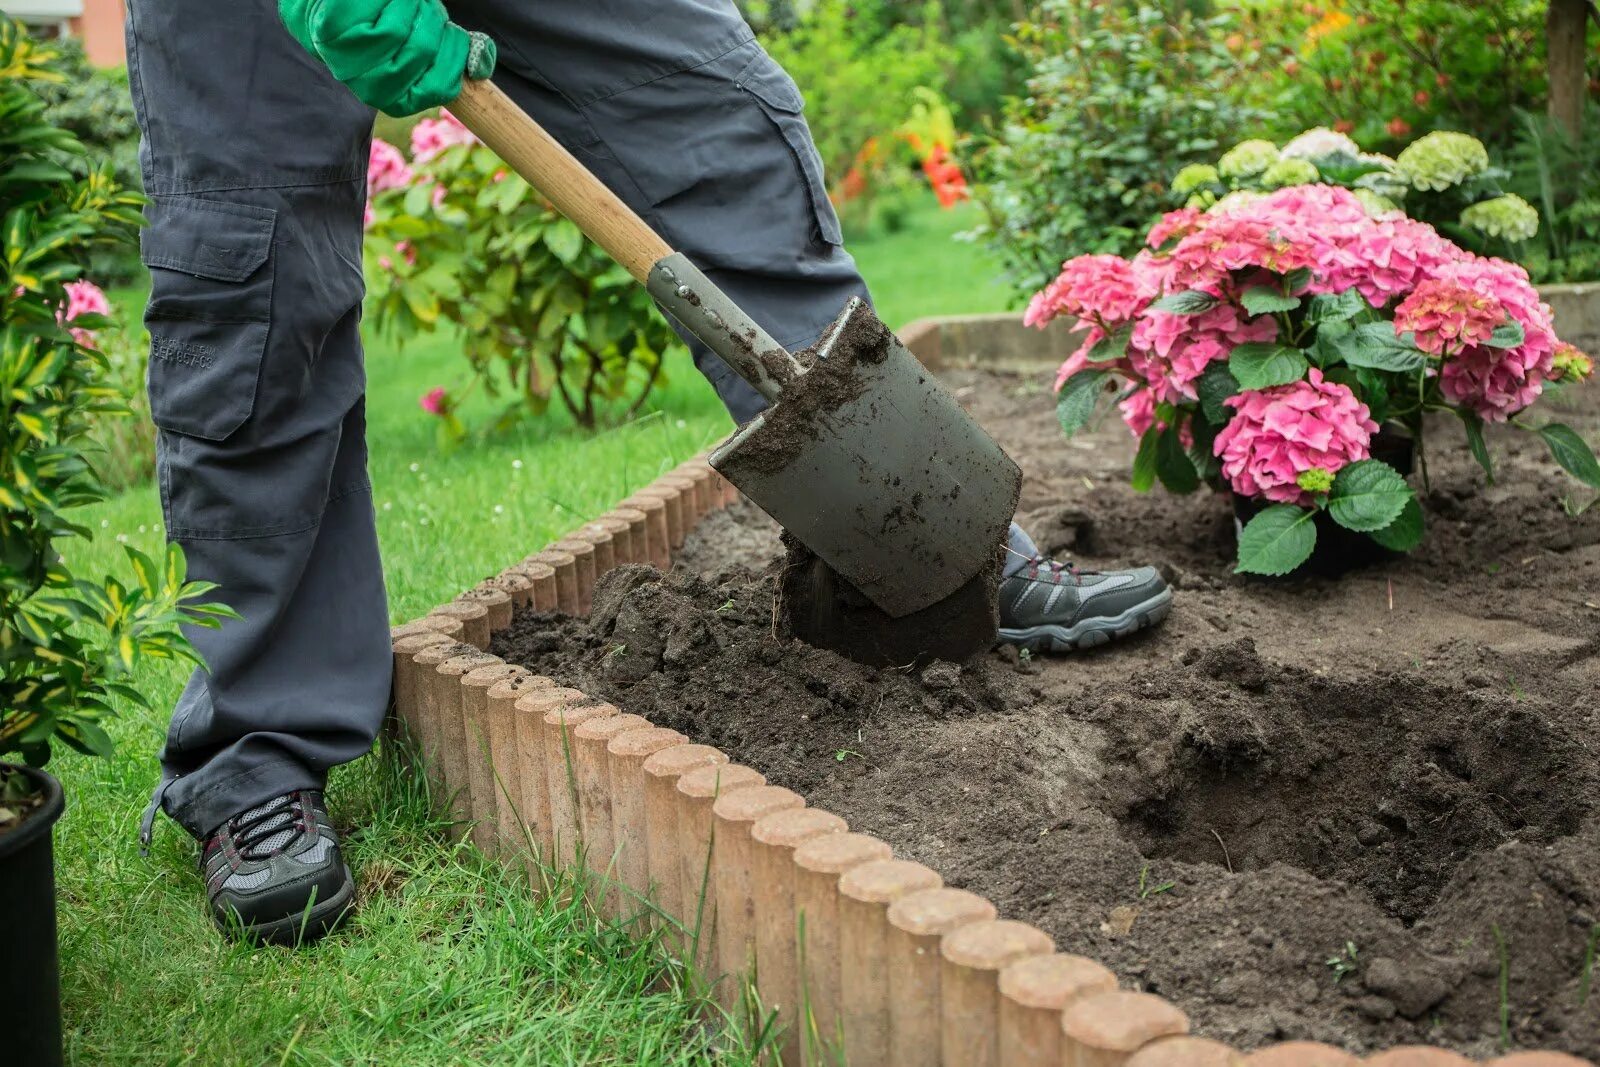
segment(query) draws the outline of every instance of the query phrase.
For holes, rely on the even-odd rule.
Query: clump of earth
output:
[[[1103,960],[1128,987],[1157,992],[1188,1011],[1198,1032],[1247,1048],[1289,1038],[1324,1040],[1361,1052],[1402,1043],[1433,1043],[1485,1058],[1500,1049],[1503,1006],[1511,1045],[1600,1058],[1600,998],[1588,972],[1600,934],[1600,731],[1600,507],[1572,517],[1575,489],[1528,433],[1491,430],[1498,477],[1492,488],[1444,423],[1430,442],[1429,535],[1416,553],[1332,578],[1260,581],[1232,575],[1233,517],[1225,500],[1135,493],[1125,484],[1135,442],[1114,420],[1068,442],[1055,429],[1046,375],[957,370],[945,382],[1025,469],[1022,518],[1044,549],[1086,567],[1157,563],[1176,589],[1175,609],[1165,625],[1084,655],[1030,658],[1004,648],[965,662],[876,669],[787,636],[780,612],[784,551],[772,523],[748,504],[710,515],[689,540],[670,574],[629,566],[601,581],[589,619],[523,613],[496,638],[495,652],[726,751],[866,831],[1051,934],[1059,948]],[[1574,389],[1559,417],[1592,441],[1600,437],[1600,398]]]

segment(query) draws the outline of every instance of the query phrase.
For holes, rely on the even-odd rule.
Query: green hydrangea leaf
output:
[[[1481,418],[1473,412],[1458,410],[1458,414],[1463,424],[1470,451],[1474,458],[1485,472],[1488,484],[1493,486],[1495,478],[1492,459],[1483,435],[1483,424]]]
[[[1348,464],[1337,472],[1327,509],[1334,520],[1348,529],[1360,532],[1370,532],[1387,527],[1397,519],[1408,501],[1414,499],[1414,492],[1396,470],[1380,460],[1368,459]]]
[[[1358,325],[1348,333],[1337,338],[1334,343],[1338,355],[1350,366],[1404,373],[1419,370],[1426,364],[1426,355],[1415,346],[1413,334],[1396,335],[1392,322],[1378,321]]]
[[[1156,472],[1163,486],[1170,492],[1182,494],[1191,493],[1199,487],[1199,474],[1184,447],[1175,424],[1170,424],[1159,434],[1155,454]]]
[[[1215,426],[1221,426],[1228,423],[1233,411],[1223,402],[1240,392],[1240,385],[1225,362],[1212,362],[1206,369],[1196,383],[1197,394],[1205,420]]]
[[[1600,465],[1593,451],[1580,435],[1564,424],[1554,423],[1541,428],[1537,431],[1561,466],[1580,481],[1593,488],[1600,489]]]
[[[1244,291],[1240,299],[1242,305],[1251,316],[1291,311],[1299,307],[1301,303],[1300,297],[1290,296],[1274,288],[1266,286],[1255,286]]]
[[[1085,426],[1093,414],[1108,372],[1101,370],[1086,371],[1074,375],[1064,383],[1058,395],[1057,408],[1057,417],[1064,434],[1070,436]]]
[[[1408,501],[1398,517],[1389,525],[1381,529],[1368,532],[1370,537],[1383,547],[1399,552],[1406,552],[1416,547],[1421,541],[1425,531],[1424,517],[1418,501],[1414,497]]]
[[[1294,348],[1270,342],[1253,342],[1237,346],[1230,355],[1227,366],[1240,388],[1247,390],[1260,390],[1296,381],[1305,375],[1309,365],[1304,353]]]
[[[1094,345],[1087,354],[1087,361],[1091,363],[1110,362],[1124,357],[1132,338],[1134,324],[1130,323],[1110,334]]]
[[[1306,562],[1315,547],[1317,534],[1313,520],[1316,512],[1290,504],[1278,504],[1267,508],[1252,518],[1244,527],[1239,538],[1236,572],[1275,576],[1287,574]]]
[[[1170,294],[1152,304],[1152,309],[1177,314],[1189,315],[1202,313],[1218,306],[1219,300],[1210,294],[1195,290],[1188,290]]]

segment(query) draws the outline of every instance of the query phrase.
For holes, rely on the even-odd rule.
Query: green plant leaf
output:
[[[1490,337],[1484,343],[1490,347],[1506,349],[1515,347],[1523,343],[1525,339],[1525,331],[1521,324],[1514,319],[1509,319],[1493,329]]]
[[[1085,426],[1093,414],[1108,372],[1101,370],[1086,370],[1074,375],[1064,383],[1058,395],[1057,408],[1057,419],[1064,433],[1069,437]]]
[[[1414,496],[1406,504],[1397,518],[1391,524],[1378,530],[1368,531],[1368,535],[1381,546],[1399,552],[1406,552],[1416,547],[1421,541],[1425,532],[1424,515],[1418,502]]]
[[[1351,289],[1335,294],[1320,294],[1312,297],[1307,308],[1306,321],[1314,325],[1346,321],[1368,310],[1370,306],[1358,290]]]
[[[1148,492],[1157,481],[1157,455],[1160,432],[1152,427],[1142,436],[1134,461],[1130,481],[1132,488],[1138,492]]]
[[[1170,424],[1159,435],[1156,448],[1155,460],[1156,472],[1163,486],[1170,492],[1185,494],[1195,491],[1200,485],[1198,470],[1183,446],[1176,424]]]
[[[1243,291],[1240,301],[1245,310],[1252,316],[1290,311],[1299,307],[1301,303],[1300,297],[1286,295],[1274,287],[1256,286]]]
[[[1216,307],[1220,301],[1210,294],[1194,290],[1188,290],[1170,294],[1150,305],[1152,309],[1176,314],[1187,315],[1199,314]]]
[[[1408,501],[1414,499],[1414,493],[1401,475],[1381,460],[1367,459],[1348,464],[1337,472],[1327,505],[1330,516],[1341,525],[1354,531],[1369,532],[1387,527],[1397,519]]]
[[[1225,401],[1240,392],[1240,385],[1225,362],[1217,361],[1208,365],[1195,385],[1203,416],[1207,422],[1215,426],[1222,426],[1232,418],[1232,409],[1226,406]]]
[[[1239,538],[1236,572],[1274,576],[1287,574],[1303,564],[1310,556],[1316,544],[1317,534],[1314,522],[1315,511],[1288,504],[1277,504],[1265,509],[1252,518],[1244,527]]]
[[[576,260],[583,250],[584,236],[575,224],[563,218],[556,221],[546,231],[544,237],[545,244],[563,264],[570,265]]]
[[[1124,357],[1132,338],[1133,324],[1130,323],[1110,334],[1095,344],[1087,354],[1087,362],[1092,363],[1110,362]]]
[[[1566,470],[1580,481],[1593,488],[1600,489],[1600,465],[1590,447],[1579,434],[1564,424],[1553,423],[1540,428],[1537,432],[1543,438],[1557,462]]]
[[[1483,435],[1483,425],[1481,417],[1473,412],[1458,409],[1457,413],[1463,424],[1468,444],[1472,455],[1486,474],[1487,483],[1492,486],[1495,481],[1492,459]]]
[[[1288,293],[1298,293],[1311,283],[1313,276],[1313,271],[1308,267],[1301,267],[1293,270],[1283,276],[1283,290]]]
[[[1270,342],[1252,342],[1237,346],[1230,354],[1227,367],[1242,390],[1260,390],[1297,381],[1305,375],[1309,365],[1305,355],[1297,349]]]
[[[1392,323],[1388,320],[1359,324],[1350,333],[1340,336],[1335,342],[1335,349],[1344,362],[1352,366],[1405,373],[1421,369],[1427,362],[1426,355],[1416,347],[1412,334],[1396,336]]]

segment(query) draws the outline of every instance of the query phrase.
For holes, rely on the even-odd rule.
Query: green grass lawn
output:
[[[157,711],[127,710],[112,728],[120,754],[107,762],[62,755],[52,766],[68,789],[69,810],[57,831],[63,995],[69,1057],[79,1064],[462,1064],[751,1062],[736,1033],[712,1036],[689,982],[650,944],[636,942],[461,846],[447,845],[417,786],[380,758],[336,770],[329,792],[333,818],[349,830],[348,854],[362,887],[360,914],[345,932],[299,953],[228,946],[203,917],[192,841],[163,820],[148,859],[136,849],[137,820],[157,773],[155,756],[180,675],[152,669],[143,680]],[[442,451],[417,398],[429,388],[465,380],[451,339],[434,338],[399,351],[375,342],[369,352],[371,471],[393,621],[412,618],[545,544],[726,433],[729,423],[714,395],[683,355],[675,358],[646,415],[598,433],[580,432],[559,415],[526,423],[510,433]],[[895,326],[921,315],[1000,309],[1006,296],[978,251],[949,237],[972,222],[971,208],[941,213],[929,202],[900,233],[871,236],[852,245],[885,319]],[[119,540],[153,552],[162,542],[159,502],[149,486],[135,488],[83,514],[97,541],[75,549],[72,562],[83,574],[122,570]],[[469,425],[489,410],[480,399],[462,412]]]

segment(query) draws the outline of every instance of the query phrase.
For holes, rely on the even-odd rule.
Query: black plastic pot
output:
[[[1325,511],[1313,519],[1317,532],[1316,546],[1307,562],[1293,573],[1299,575],[1308,573],[1326,577],[1334,577],[1355,569],[1392,559],[1402,555],[1382,546],[1365,534],[1349,530],[1335,522]],[[1371,440],[1371,457],[1383,461],[1408,478],[1413,472],[1415,459],[1414,441],[1409,432],[1397,424],[1385,424]],[[1244,524],[1267,507],[1269,503],[1231,493],[1237,533],[1242,531]]]
[[[61,783],[44,771],[0,764],[0,770],[24,775],[45,795],[44,805],[33,810],[19,827],[0,836],[0,1060],[23,1067],[58,1067],[62,1062],[53,854],[53,828],[65,809]]]

